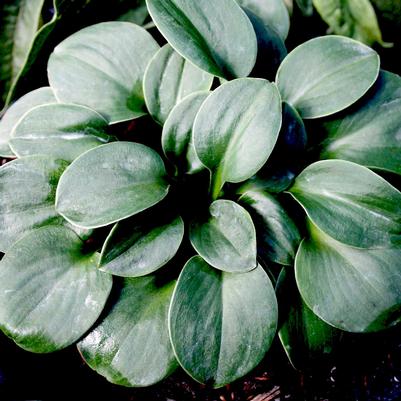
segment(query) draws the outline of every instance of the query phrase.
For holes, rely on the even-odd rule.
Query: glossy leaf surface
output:
[[[190,227],[190,239],[193,246],[198,253],[211,265],[218,269],[229,272],[245,272],[255,268],[257,266],[256,255],[256,231],[249,213],[244,208],[232,201],[226,200],[217,200],[211,204],[207,218],[193,222]]]
[[[213,80],[213,75],[207,73],[197,67],[182,57],[167,43],[155,55],[150,62],[145,74],[144,81],[144,94],[147,108],[154,119],[159,123],[163,125],[174,106],[187,96],[195,92],[200,91],[209,90]]]
[[[13,157],[14,155],[8,144],[13,129],[24,114],[33,108],[40,105],[53,103],[57,102],[50,87],[42,87],[27,94],[22,97],[11,106],[0,120],[0,156],[5,157]]]
[[[192,172],[205,168],[196,154],[193,142],[193,124],[200,107],[209,94],[209,92],[199,92],[188,96],[173,108],[163,127],[162,136],[162,144],[163,150],[167,158],[177,166],[182,172]]]
[[[310,309],[323,320],[332,325],[343,330],[354,332],[368,332],[381,330],[394,325],[401,320],[400,308],[401,304],[401,271],[400,264],[401,252],[399,248],[387,249],[359,249],[346,246],[334,240],[316,228],[311,226],[311,238],[303,241],[296,257],[296,280],[302,297]]]
[[[250,190],[240,197],[240,202],[249,212],[255,225],[257,234],[258,254],[263,257],[276,263],[284,265],[292,265],[295,257],[296,251],[301,240],[301,236],[294,222],[276,198],[266,192]]]
[[[209,383],[216,387],[220,387],[237,379],[247,373],[259,363],[270,346],[275,334],[277,323],[277,303],[273,288],[267,275],[260,266],[252,271],[244,274],[232,274],[215,270],[199,257],[192,257],[181,272],[172,300],[169,315],[169,329],[174,351],[181,366],[196,380],[202,383]]]
[[[145,212],[144,214],[116,223],[103,246],[99,266],[102,270],[118,276],[133,277],[142,276],[150,273],[158,269],[167,263],[176,253],[181,243],[184,233],[184,223],[181,217],[170,218],[165,216],[153,215]]]
[[[325,36],[310,40],[300,45],[289,54],[279,68],[276,79],[283,100],[294,106],[303,118],[317,118],[335,113],[349,106],[362,97],[377,79],[380,64],[379,57],[375,51],[360,43],[348,38],[337,36]]]
[[[72,161],[87,150],[108,142],[112,139],[106,132],[108,123],[101,115],[87,107],[69,104],[62,104],[58,103],[36,107],[24,115],[15,128],[9,142],[11,147],[15,154],[19,157],[38,154],[44,154],[68,161]]]
[[[323,123],[324,132],[328,138],[323,141],[320,156],[323,159],[329,158],[344,159],[360,164],[401,174],[401,138],[400,134],[401,118],[401,79],[398,75],[382,71],[372,91],[348,113],[329,120]]]
[[[166,196],[169,186],[165,180],[165,169],[162,159],[154,150],[141,144],[129,142],[115,142],[92,149],[82,155],[71,164],[62,176],[57,188],[56,201],[56,210],[69,221],[80,227],[93,228],[104,226],[124,219],[142,211],[154,205]]]
[[[31,156],[12,161],[0,167],[0,224],[1,228],[0,235],[0,250],[4,252],[20,237],[27,232],[45,225],[54,224],[63,224],[63,219],[57,213],[54,206],[56,189],[59,178],[67,166],[67,162],[46,156]]]
[[[160,286],[154,276],[137,278],[125,279],[123,287],[117,301],[112,307],[111,311],[95,329],[78,344],[78,349],[89,366],[115,384],[132,387],[149,386],[161,380],[171,373],[177,365],[169,339],[167,323],[167,317],[170,300],[175,282],[170,282]]]
[[[342,243],[361,248],[379,248],[397,246],[401,245],[401,193],[382,178],[366,168],[351,162],[339,160],[327,160],[315,163],[307,167],[296,179],[289,191],[305,210],[312,221],[324,232]]]
[[[57,46],[49,59],[48,74],[50,84],[59,100],[66,103],[74,103],[87,106],[100,113],[112,123],[128,120],[139,117],[145,114],[142,81],[148,63],[159,47],[150,34],[144,29],[134,24],[126,22],[105,22],[88,27],[81,30],[66,39]]]
[[[247,76],[251,71],[256,61],[257,49],[256,37],[249,19],[234,0],[222,0],[212,3],[208,0],[199,0],[195,2],[191,2],[184,0],[147,0],[147,6],[153,20],[158,28],[175,50],[200,68],[210,73],[227,79]]]
[[[195,120],[193,130],[195,150],[202,163],[210,169],[213,175],[215,196],[225,182],[240,182],[252,176],[263,166],[272,151],[277,139],[281,124],[281,103],[279,94],[274,84],[262,79],[245,78],[227,82],[214,91],[202,105]]]
[[[75,233],[65,227],[45,227],[28,234],[14,245],[0,263],[0,328],[22,348],[35,352],[51,352],[70,345],[86,332],[99,316],[104,306],[110,291],[112,283],[111,276],[96,270],[96,255],[82,253],[83,243]]]

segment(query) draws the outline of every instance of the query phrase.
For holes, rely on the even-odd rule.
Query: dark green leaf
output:
[[[56,195],[56,209],[64,217],[73,224],[86,228],[94,228],[104,226],[125,219],[146,209],[157,203],[167,195],[169,187],[165,179],[165,168],[162,160],[158,154],[150,148],[141,144],[129,142],[114,142],[89,150],[78,158],[66,169],[59,182]]]
[[[400,135],[401,117],[401,79],[398,75],[382,71],[371,93],[347,113],[327,121],[323,125],[324,131],[328,138],[323,142],[320,156],[323,160],[327,158],[344,159],[371,167],[390,171],[401,174],[401,139]]]
[[[89,329],[101,313],[112,286],[112,280],[110,275],[100,272],[96,268],[96,254],[86,254],[82,252],[83,243],[75,233],[65,227],[44,227],[25,236],[12,247],[0,263],[0,328],[20,346],[30,351],[43,353],[50,352],[63,348],[73,343]]]
[[[302,44],[295,49],[285,58],[278,71],[276,81],[283,99],[297,109],[302,118],[316,118],[326,116],[339,111],[351,105],[364,95],[377,79],[380,63],[378,54],[370,48],[360,43],[348,38],[337,36],[326,36],[312,39]]]
[[[367,332],[381,330],[392,326],[401,321],[401,271],[400,266],[401,252],[400,248],[388,249],[358,249],[341,244],[311,225],[311,238],[302,242],[296,257],[296,277],[299,290],[305,302],[311,310],[323,320],[332,325],[343,330],[354,332]]]
[[[125,279],[123,288],[117,301],[106,318],[86,337],[78,344],[78,348],[83,357],[90,367],[113,383],[129,387],[148,386],[160,381],[171,373],[177,365],[169,339],[167,323],[167,316],[171,297],[175,282],[170,282],[162,286],[158,284],[154,276],[131,279]]]
[[[112,139],[106,132],[108,123],[101,115],[87,107],[69,104],[62,104],[58,103],[36,107],[24,115],[14,129],[11,138],[9,142],[12,149],[18,157],[39,154],[45,154],[68,161],[72,161],[81,154],[90,149],[108,142]]]
[[[296,179],[294,185],[288,190],[305,210],[311,220],[324,232],[342,243],[361,248],[379,248],[397,246],[401,245],[401,193],[382,178],[366,168],[351,162],[339,160],[328,160],[315,163],[306,168]]]
[[[163,125],[174,106],[178,103],[185,97],[197,91],[206,91],[210,89],[213,79],[213,75],[208,74],[180,56],[170,45],[167,44],[158,51],[150,62],[145,73],[144,82],[144,94],[147,108],[154,119],[159,123]]]
[[[112,123],[129,120],[146,114],[144,104],[142,81],[148,63],[159,48],[152,36],[143,28],[128,22],[105,22],[88,27],[81,30],[66,39],[56,47],[49,60],[48,68],[49,82],[59,100],[66,103],[74,103],[88,106],[102,114]]]
[[[282,205],[271,195],[265,192],[252,190],[246,192],[241,196],[240,201],[247,209],[250,213],[256,228],[257,235],[258,253],[262,257],[282,265],[293,265],[294,258],[299,244],[301,240],[300,234],[294,222],[286,212]]]
[[[245,272],[253,269],[257,266],[256,255],[256,232],[251,218],[247,211],[234,202],[227,200],[217,200],[211,204],[207,218],[193,222],[190,227],[190,239],[193,246],[199,254],[210,264],[218,269],[229,272]]]
[[[259,363],[270,346],[275,335],[277,323],[277,303],[273,288],[267,275],[260,266],[252,271],[244,274],[233,274],[218,271],[212,268],[199,257],[192,257],[181,272],[172,300],[169,315],[169,329],[174,351],[180,364],[194,379],[202,383],[209,383],[216,387],[220,387],[241,377],[250,371]]]
[[[185,0],[147,0],[148,10],[157,27],[175,50],[200,68],[214,75],[226,78],[243,77],[250,73],[256,61],[257,45],[255,33],[249,20],[245,14],[234,0],[221,0],[212,3],[208,0],[198,0],[194,2],[189,2]]]
[[[158,269],[166,264],[177,252],[183,238],[184,232],[184,223],[180,216],[172,218],[167,217],[145,212],[145,215],[139,215],[127,220],[121,221],[114,226],[104,244],[102,250],[99,265],[101,269],[114,275],[130,277],[144,276]]]

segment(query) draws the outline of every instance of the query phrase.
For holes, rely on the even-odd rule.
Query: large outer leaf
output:
[[[386,170],[401,174],[401,95],[401,79],[398,75],[382,71],[371,93],[368,95],[351,110],[347,113],[322,123],[327,138],[323,143],[320,158],[324,159],[329,158],[343,159],[355,162],[367,166]]]
[[[240,197],[240,203],[250,212],[256,228],[258,242],[258,254],[263,257],[276,263],[284,265],[292,265],[296,252],[298,246],[301,240],[300,234],[294,222],[286,212],[282,205],[271,195],[265,192],[260,191],[250,190]]]
[[[280,307],[280,316],[282,320],[278,333],[282,345],[292,365],[297,369],[306,369],[310,368],[325,357],[334,352],[342,332],[327,324],[314,314],[303,301],[296,286],[293,269],[285,266],[281,271],[277,282],[276,291],[277,296]]]
[[[34,107],[45,104],[56,103],[57,101],[54,96],[53,92],[50,87],[42,87],[27,94],[22,97],[11,106],[10,107],[0,121],[0,156],[5,157],[13,157],[14,155],[8,144],[13,129],[24,114]]]
[[[169,315],[169,329],[174,351],[180,364],[194,379],[203,383],[209,383],[216,387],[220,387],[237,379],[247,373],[257,365],[271,345],[277,327],[277,303],[273,288],[267,275],[260,266],[252,271],[244,274],[235,274],[220,272],[212,268],[199,257],[192,257],[181,272],[172,300]]]
[[[259,17],[268,28],[273,28],[280,36],[282,40],[285,40],[288,34],[290,23],[289,14],[286,6],[283,0],[236,0],[241,6],[249,10]]]
[[[26,58],[29,52],[36,33],[40,26],[41,20],[41,11],[45,0],[2,0],[0,7],[0,41],[1,45],[0,52],[0,92],[1,100],[5,101],[9,90],[15,80],[22,69]]]
[[[193,132],[196,152],[202,163],[211,170],[214,182],[213,192],[215,198],[225,182],[240,182],[252,176],[263,166],[272,151],[277,139],[281,124],[281,103],[279,94],[274,84],[262,79],[244,78],[225,83],[211,94],[201,107],[194,123]]]
[[[229,272],[245,272],[254,269],[257,265],[256,254],[256,231],[249,213],[242,207],[234,202],[229,200],[217,200],[210,205],[208,218],[198,220],[192,223],[190,227],[190,239],[191,243],[198,253],[210,264],[218,269]]]
[[[321,16],[335,34],[351,37],[370,45],[376,42],[383,43],[381,33],[374,8],[369,0],[313,0],[313,4]]]
[[[302,44],[292,51],[284,60],[277,73],[276,81],[283,99],[297,109],[303,118],[317,118],[335,113],[349,106],[362,97],[375,81],[379,72],[379,57],[375,51],[360,43],[348,38],[337,36],[326,36],[312,39]]]
[[[299,290],[304,300],[310,309],[323,320],[339,329],[355,332],[367,332],[380,330],[392,326],[401,321],[401,269],[400,265],[401,253],[400,248],[367,250],[348,247],[334,240],[315,227],[311,227],[311,238],[302,242],[296,257],[296,278]]]
[[[192,173],[201,169],[204,167],[196,154],[193,142],[193,124],[200,107],[209,94],[209,92],[198,92],[188,96],[173,108],[163,127],[162,136],[162,144],[163,150],[167,158],[176,165],[181,172],[187,172]]]
[[[171,46],[186,58],[202,69],[212,74],[225,78],[244,77],[250,73],[255,63],[257,54],[257,45],[255,33],[249,20],[245,14],[234,0],[220,0],[214,3],[207,0],[188,1],[184,0],[147,0],[148,9],[157,27],[167,39]]]
[[[144,82],[144,93],[146,105],[153,118],[159,123],[163,125],[174,106],[178,103],[185,97],[197,91],[209,90],[212,84],[213,79],[213,75],[207,73],[197,67],[182,57],[168,44],[167,44],[158,51],[150,62],[145,73]]]
[[[36,107],[24,115],[14,129],[11,138],[9,142],[12,149],[18,157],[39,154],[45,154],[68,161],[72,161],[81,154],[90,149],[108,142],[112,139],[106,132],[108,124],[106,120],[98,113],[86,107],[77,105],[57,103]]]
[[[315,163],[306,168],[296,179],[289,191],[305,210],[312,221],[324,232],[342,243],[363,248],[377,248],[399,246],[401,242],[401,193],[382,178],[366,168],[351,162],[339,160],[327,160]]]
[[[102,270],[119,276],[132,277],[142,276],[150,273],[165,265],[177,252],[183,238],[184,232],[184,223],[181,217],[177,216],[172,217],[159,214],[155,215],[155,212],[145,213],[117,223],[112,229],[103,246],[99,265]]]
[[[0,169],[0,250],[4,252],[21,236],[32,229],[51,224],[62,224],[63,220],[57,213],[54,206],[56,187],[60,176],[69,163],[46,156],[30,156],[15,160],[4,165]]]
[[[69,37],[57,46],[49,59],[48,70],[49,81],[58,100],[68,103],[75,103],[85,105],[101,113],[112,123],[128,120],[141,116],[145,114],[142,82],[147,64],[159,48],[156,42],[148,32],[139,26],[125,22],[107,22],[85,28]]]
[[[75,233],[64,227],[45,227],[26,235],[12,247],[0,263],[0,328],[21,347],[34,352],[51,352],[68,346],[85,333],[100,315],[111,289],[112,281],[111,276],[96,270],[96,255],[82,253],[83,243]]]
[[[73,224],[86,228],[94,228],[104,226],[122,220],[148,208],[157,203],[167,195],[169,186],[165,180],[165,169],[162,159],[155,151],[141,144],[129,142],[114,142],[90,150],[79,157],[69,166],[60,179],[56,195],[56,209],[64,217]]]
[[[90,367],[113,383],[125,386],[149,386],[161,380],[172,372],[177,365],[169,339],[167,317],[170,301],[175,282],[170,282],[161,286],[157,282],[154,276],[135,278],[136,279],[125,279],[124,285],[117,301],[103,321],[78,344],[78,348],[83,357]]]

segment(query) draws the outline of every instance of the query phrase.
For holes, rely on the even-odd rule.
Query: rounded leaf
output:
[[[165,168],[162,160],[158,154],[150,148],[141,144],[129,142],[114,142],[89,150],[74,161],[66,170],[60,180],[56,194],[56,210],[71,223],[83,228],[94,228],[104,226],[122,220],[146,209],[157,203],[167,195],[169,187],[165,179]]]
[[[194,172],[204,167],[197,156],[194,147],[192,134],[194,121],[200,107],[209,94],[209,92],[199,92],[188,96],[173,108],[163,127],[162,136],[162,144],[163,150],[167,158],[177,166],[182,172]]]
[[[64,348],[76,341],[90,328],[102,311],[112,286],[112,279],[110,275],[98,271],[96,267],[96,254],[83,253],[83,243],[75,233],[65,227],[44,227],[26,235],[12,247],[0,263],[0,328],[20,346],[29,351],[41,353],[50,352]]]
[[[257,54],[257,41],[252,25],[245,14],[234,0],[221,0],[212,3],[208,0],[199,0],[195,2],[189,2],[185,0],[147,0],[148,10],[157,27],[176,51],[200,68],[214,75],[225,78],[244,77],[250,73],[255,63]]]
[[[64,220],[57,213],[54,206],[56,189],[59,178],[68,165],[65,161],[41,155],[21,158],[7,163],[0,168],[0,240],[0,251],[5,252],[20,237],[27,232],[40,227],[51,224],[63,224]]]
[[[281,124],[281,101],[276,86],[263,79],[245,78],[231,81],[222,85],[211,94],[202,105],[195,120],[193,130],[195,150],[202,163],[210,169],[215,177],[216,187],[219,191],[224,182],[240,182],[250,177],[260,169],[269,157],[277,140]]]
[[[266,192],[251,190],[241,196],[240,201],[249,212],[255,225],[257,234],[258,254],[263,257],[276,263],[284,265],[293,265],[294,258],[299,244],[301,240],[301,236],[294,222],[276,198]]]
[[[139,117],[146,114],[142,86],[143,77],[147,66],[150,60],[159,48],[156,42],[146,30],[134,24],[126,22],[106,22],[87,27],[70,36],[58,45],[50,57],[48,67],[48,76],[50,84],[58,100],[67,103],[74,103],[87,106],[100,113],[107,118],[110,123],[114,123]]]
[[[98,113],[86,107],[77,105],[59,103],[40,106],[33,109],[24,115],[14,129],[10,142],[10,146],[18,157],[39,154],[45,154],[68,161],[72,161],[81,154],[90,149],[110,141],[111,137],[106,132],[108,124],[106,120]]]
[[[116,223],[106,240],[103,246],[100,259],[99,266],[102,270],[118,276],[131,277],[143,276],[155,271],[166,264],[176,253],[182,241],[184,233],[184,223],[181,217],[177,216],[173,218],[145,212],[143,215],[134,216],[133,218]]]
[[[397,246],[401,245],[401,193],[382,178],[366,168],[351,162],[339,160],[328,160],[314,163],[306,168],[296,179],[289,191],[305,210],[309,218],[324,232],[342,243],[361,248],[377,248]]]
[[[260,266],[252,271],[242,274],[232,274],[215,270],[199,257],[193,257],[188,262],[181,273],[172,298],[169,314],[169,328],[172,345],[178,361],[188,374],[201,383],[209,383],[216,387],[221,387],[243,376],[255,367],[262,359],[272,343],[277,328],[277,303],[273,287],[266,273]]]
[[[311,227],[311,238],[303,241],[297,254],[295,263],[297,284],[303,299],[311,310],[323,320],[333,326],[343,330],[354,332],[368,332],[381,330],[392,326],[401,321],[401,270],[400,266],[401,252],[400,248],[388,249],[358,249],[344,245],[326,235],[315,227]]]
[[[169,339],[167,318],[170,301],[175,282],[170,282],[161,286],[157,282],[154,276],[126,279],[117,301],[103,321],[78,344],[78,349],[88,365],[112,383],[130,387],[150,386],[166,377],[176,368],[177,364]]]
[[[37,106],[57,102],[52,90],[50,87],[42,87],[26,94],[9,107],[7,111],[0,120],[0,157],[13,157],[14,155],[8,144],[12,132],[14,128],[23,115],[31,109]]]
[[[356,105],[353,109],[342,115],[324,122],[323,129],[328,138],[323,141],[320,158],[325,159],[329,158],[349,160],[369,167],[381,169],[401,174],[401,138],[400,134],[401,116],[401,77],[386,71],[381,71],[379,77],[370,93]]]
[[[283,100],[294,106],[303,118],[317,118],[332,114],[346,108],[363,96],[376,80],[379,72],[380,62],[378,54],[369,47],[349,38],[338,36],[326,36],[312,39],[302,44],[287,55],[277,73],[276,81]]]
[[[193,222],[190,226],[190,239],[191,243],[195,249],[209,264],[218,269],[229,272],[245,272],[253,269],[257,266],[256,253],[256,231],[249,213],[244,208],[232,201],[228,200],[217,200],[211,204],[207,218]]]
[[[144,81],[144,93],[146,105],[152,117],[159,123],[163,125],[174,106],[178,103],[185,97],[197,91],[209,90],[212,84],[213,79],[213,75],[207,73],[197,67],[182,57],[167,43],[155,55],[150,62],[145,74]]]

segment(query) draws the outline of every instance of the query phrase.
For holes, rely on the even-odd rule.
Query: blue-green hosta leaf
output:
[[[358,249],[344,245],[326,235],[321,231],[311,225],[311,238],[302,242],[296,257],[296,280],[303,299],[310,309],[323,320],[332,325],[343,330],[354,332],[368,332],[380,330],[390,327],[401,321],[401,248],[385,249]]]
[[[296,179],[289,191],[305,210],[309,218],[324,232],[342,243],[361,248],[378,248],[399,246],[401,242],[401,193],[382,178],[366,168],[351,162],[340,160],[327,160],[314,163],[306,168]]]
[[[3,0],[0,5],[0,41],[1,45],[0,54],[0,94],[1,100],[5,101],[9,90],[23,67],[36,33],[40,27],[41,21],[41,16],[44,0]],[[0,110],[1,108],[3,102],[0,102]]]
[[[212,203],[209,209],[209,215],[205,218],[192,222],[190,229],[190,241],[197,252],[211,265],[218,269],[229,272],[245,272],[253,269],[257,266],[256,255],[256,231],[249,213],[244,208],[232,201],[226,200],[217,200]]]
[[[33,108],[40,105],[47,104],[56,103],[57,101],[50,87],[42,87],[27,94],[22,97],[11,106],[9,108],[0,121],[0,156],[5,157],[13,157],[14,155],[8,144],[13,129],[24,114]]]
[[[383,44],[382,37],[374,8],[369,0],[313,0],[313,4],[323,19],[329,26],[332,32],[336,34],[351,37],[372,46],[376,42]]]
[[[273,28],[280,36],[282,40],[285,40],[288,34],[290,23],[289,14],[286,6],[283,0],[271,0],[267,1],[263,0],[237,0],[241,7],[243,7],[249,10],[259,17],[268,28]]]
[[[277,328],[277,302],[272,285],[266,273],[260,266],[252,271],[241,274],[235,274],[218,271],[209,266],[201,257],[196,256],[190,259],[181,273],[171,303],[169,317],[170,336],[176,357],[183,368],[196,380],[202,383],[209,383],[216,387],[220,387],[245,375],[259,363],[272,343]]]
[[[245,78],[227,82],[214,91],[206,100],[201,107],[195,120],[193,130],[195,150],[202,163],[211,170],[213,178],[213,197],[217,197],[224,182],[238,182],[243,181],[255,174],[263,165],[271,153],[277,140],[281,124],[281,105],[280,96],[275,85],[263,79]]]
[[[337,36],[326,36],[312,39],[302,44],[288,54],[278,70],[276,81],[283,100],[294,106],[303,118],[316,118],[329,115],[346,108],[363,96],[376,80],[379,72],[380,62],[378,54],[367,46],[348,38]]]
[[[158,28],[175,50],[200,68],[214,75],[225,78],[245,77],[250,73],[255,63],[257,54],[257,43],[255,33],[249,20],[246,15],[234,0],[220,0],[214,3],[207,0],[190,1],[184,0],[147,0],[147,4],[150,15]]]
[[[98,113],[84,106],[57,103],[36,107],[24,115],[14,129],[9,143],[15,154],[19,157],[38,154],[45,154],[68,161],[72,161],[87,150],[108,142],[112,139],[106,132],[108,122]]]
[[[96,254],[83,254],[83,243],[74,232],[64,227],[44,227],[28,234],[12,246],[0,263],[0,328],[21,347],[30,351],[42,353],[54,351],[66,347],[80,338],[94,323],[102,311],[112,286],[111,276],[96,269]]]
[[[348,160],[371,167],[390,171],[401,174],[401,137],[400,133],[401,119],[401,78],[397,75],[382,70],[372,91],[348,113],[329,120],[323,123],[323,129],[328,138],[323,142],[320,157],[324,159],[331,158]]]
[[[166,264],[177,252],[183,238],[184,232],[184,223],[181,217],[177,216],[173,218],[159,215],[156,218],[154,212],[145,213],[117,223],[112,229],[103,246],[100,259],[99,266],[102,270],[118,276],[133,277],[143,276],[153,272]]]
[[[155,55],[150,62],[145,73],[144,80],[144,93],[146,105],[152,117],[159,123],[163,125],[174,106],[178,103],[185,97],[195,92],[210,90],[214,76],[200,69],[182,57],[167,43]]]
[[[3,165],[0,169],[0,250],[4,252],[20,237],[25,233],[39,227],[51,224],[63,224],[63,219],[57,213],[54,206],[56,189],[59,178],[67,166],[67,162],[43,155],[44,156],[30,156],[15,160]]]
[[[58,100],[67,103],[74,103],[88,106],[105,116],[112,123],[129,120],[146,114],[145,109],[142,86],[143,77],[148,63],[159,47],[153,38],[145,29],[128,22],[105,22],[88,27],[81,30],[66,39],[56,47],[49,60],[48,73],[50,85],[53,89]]]
[[[194,121],[200,107],[209,94],[209,92],[199,92],[188,96],[173,108],[163,127],[162,136],[162,144],[163,150],[167,158],[173,163],[183,172],[187,172],[192,173],[204,168],[197,155],[194,148],[192,131]]]
[[[286,305],[286,311],[280,310],[280,316],[282,316],[282,321],[278,333],[280,341],[292,365],[297,369],[305,369],[310,368],[312,364],[322,360],[334,351],[339,341],[341,335],[341,331],[334,328],[323,321],[313,313],[303,301],[296,286],[293,268],[284,267],[280,273],[276,288],[276,292],[280,308]]]
[[[150,148],[141,144],[129,142],[115,142],[91,149],[76,159],[66,170],[60,179],[56,195],[56,209],[64,217],[73,224],[86,228],[94,228],[108,225],[136,214],[156,204],[167,195],[169,186],[165,179],[166,171],[162,160],[158,154]]]
[[[168,311],[171,297],[174,287],[175,281],[162,285],[158,284],[155,276],[125,279],[124,284],[118,299],[105,319],[78,344],[78,348],[81,354],[90,367],[113,383],[125,386],[134,387],[148,386],[158,382],[170,374],[176,368],[177,364],[169,339],[168,328]]]
[[[255,225],[257,234],[258,254],[263,257],[276,263],[284,265],[292,265],[295,257],[296,251],[301,240],[300,234],[293,220],[286,212],[282,205],[271,195],[266,192],[251,190],[241,196],[240,201],[249,212]]]

